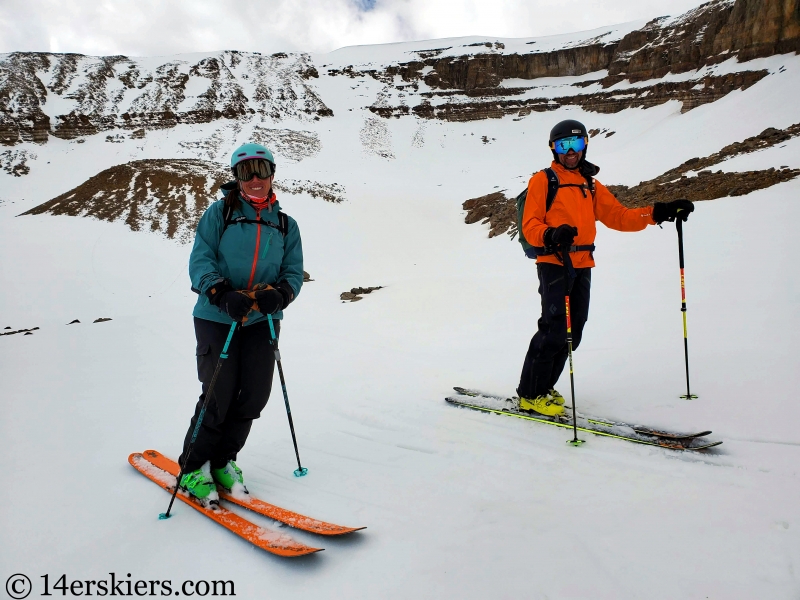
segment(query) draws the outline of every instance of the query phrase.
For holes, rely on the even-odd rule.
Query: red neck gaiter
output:
[[[276,199],[274,192],[270,189],[267,197],[262,198],[251,196],[240,189],[240,193],[242,197],[258,211],[269,208],[275,203]]]

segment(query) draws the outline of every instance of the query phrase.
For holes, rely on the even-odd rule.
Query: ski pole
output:
[[[224,360],[228,358],[228,349],[233,335],[239,322],[235,321],[232,324],[222,351],[219,357],[200,412],[188,447],[184,461],[176,480],[176,484],[166,513],[161,513],[158,518],[162,520],[170,518],[170,512],[179,488],[181,479],[184,473],[186,464],[188,464],[194,444],[198,435],[208,405],[214,389],[217,378]]]
[[[571,273],[573,272],[571,260],[569,253],[569,248],[565,248],[562,252],[563,262],[565,269],[565,298],[567,337],[567,342],[569,357],[569,365],[573,419],[573,427],[574,435],[573,439],[566,442],[577,447],[584,443],[584,440],[579,440],[577,432],[577,414],[575,397],[574,380],[572,340],[570,304],[570,293]]]
[[[687,391],[686,395],[681,395],[681,399],[696,399],[699,397],[690,393],[690,387],[688,349],[687,316],[687,310],[685,288],[685,271],[684,260],[683,237],[682,225],[683,221],[679,215],[676,219],[676,223],[679,245],[679,257],[681,290],[681,296],[682,300],[681,309],[683,321],[684,346],[685,354],[685,364]]]
[[[270,329],[271,339],[274,350],[275,358],[277,365],[285,403],[287,415],[297,460],[298,468],[293,472],[296,477],[307,475],[308,469],[301,466],[298,447],[292,418],[284,376],[281,363],[281,359],[274,327],[273,322],[272,315],[267,315]]]

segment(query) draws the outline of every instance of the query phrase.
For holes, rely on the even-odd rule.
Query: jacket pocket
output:
[[[209,354],[211,347],[209,343],[202,343],[197,345],[196,350],[196,356],[201,357]]]
[[[265,244],[263,249],[261,253],[260,259],[262,260],[266,259],[272,240],[274,233],[275,232],[270,232],[268,236]]]

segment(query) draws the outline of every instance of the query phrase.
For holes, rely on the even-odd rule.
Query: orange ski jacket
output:
[[[594,244],[596,234],[595,220],[600,221],[609,228],[621,231],[639,231],[655,223],[652,217],[653,206],[631,209],[624,208],[608,189],[595,179],[595,191],[594,195],[577,187],[559,188],[550,210],[546,212],[546,200],[548,188],[548,181],[544,170],[534,174],[529,181],[522,221],[522,233],[530,245],[544,247],[544,234],[547,228],[567,224],[577,228],[578,232],[573,244],[577,246]],[[586,184],[586,179],[576,170],[569,170],[554,161],[550,166],[557,175],[561,184]],[[594,267],[595,263],[589,251],[578,251],[570,254],[574,268]],[[554,255],[537,256],[537,261],[561,265],[561,261]]]

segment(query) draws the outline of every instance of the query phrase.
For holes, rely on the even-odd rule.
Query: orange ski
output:
[[[286,557],[296,557],[318,552],[324,549],[310,547],[298,542],[283,534],[267,530],[252,523],[232,512],[224,508],[211,509],[203,506],[180,489],[177,497],[184,502],[254,545],[273,554]],[[175,477],[166,472],[147,460],[139,453],[134,453],[129,456],[129,463],[149,479],[170,493],[174,491]]]
[[[222,489],[218,489],[220,498],[238,505],[295,528],[320,535],[333,536],[341,535],[364,529],[367,527],[346,527],[318,520],[269,504],[250,495],[239,497],[234,496]],[[146,450],[143,454],[144,458],[160,469],[177,477],[180,471],[179,464],[154,450]]]

